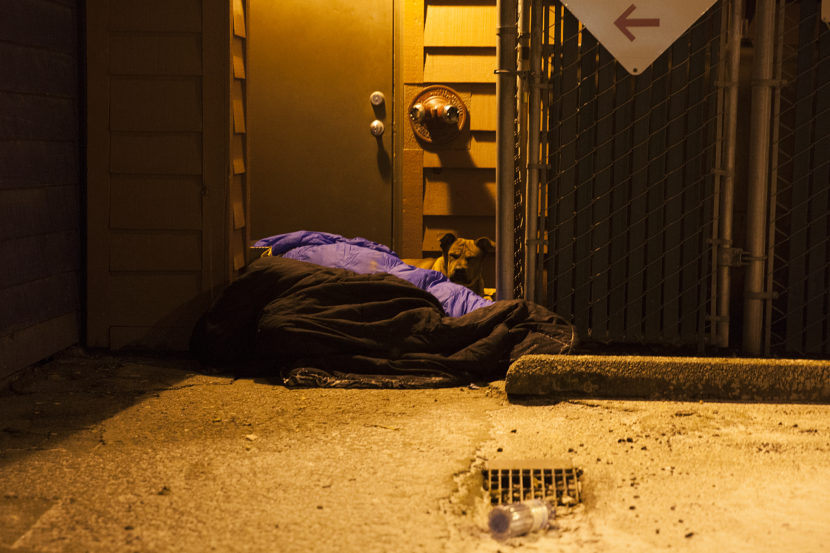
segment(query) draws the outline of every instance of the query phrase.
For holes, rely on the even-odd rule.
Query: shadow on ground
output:
[[[74,439],[72,449],[90,449],[104,442],[99,423],[138,402],[141,398],[159,393],[172,388],[200,369],[198,363],[185,357],[155,357],[122,355],[116,356],[106,353],[86,352],[80,348],[71,348],[41,363],[14,374],[0,382],[0,467],[37,451],[61,448],[63,441],[71,435],[82,436],[81,440]]]

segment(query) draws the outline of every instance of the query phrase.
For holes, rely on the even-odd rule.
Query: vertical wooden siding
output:
[[[229,234],[231,262],[233,272],[239,271],[246,264],[246,254],[249,240],[248,211],[250,192],[247,176],[247,136],[246,105],[245,101],[247,52],[246,5],[243,0],[232,0],[232,16],[230,37],[231,63],[229,78],[231,111],[230,116],[234,124],[228,126],[229,136],[232,146],[230,152],[231,173],[228,184],[230,201]]]
[[[466,237],[495,236],[495,140],[496,118],[495,82],[496,56],[496,0],[407,0],[404,6],[403,43],[404,105],[408,106],[412,98],[425,86],[432,84],[448,85],[459,93],[469,109],[470,128],[461,139],[443,147],[425,148],[414,138],[408,119],[404,119],[402,244],[400,249],[403,256],[416,257],[439,250],[438,239],[449,230]]]
[[[227,96],[230,49],[228,38],[230,4],[197,0],[88,0],[88,332],[88,344],[99,347],[184,348],[196,317],[205,307],[213,290],[227,279],[225,191],[228,177]]]
[[[0,377],[48,356],[78,341],[80,313],[81,221],[79,149],[79,49],[77,0],[0,0]]]

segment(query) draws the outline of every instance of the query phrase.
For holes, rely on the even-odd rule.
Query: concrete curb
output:
[[[690,400],[708,399],[713,400],[788,402],[830,402],[830,361],[763,359],[618,356],[574,355],[528,355],[520,358],[509,367],[506,377],[505,390],[511,396],[562,396]]]

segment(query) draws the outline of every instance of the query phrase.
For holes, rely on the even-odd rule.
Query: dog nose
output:
[[[451,281],[456,282],[466,282],[467,278],[467,273],[466,269],[459,269],[454,271],[451,277]]]

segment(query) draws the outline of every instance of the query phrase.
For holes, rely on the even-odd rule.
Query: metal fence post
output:
[[[724,136],[725,146],[723,164],[723,175],[720,192],[719,219],[720,223],[719,234],[719,253],[727,254],[731,251],[732,243],[735,168],[737,133],[740,56],[743,15],[743,0],[733,0],[728,29],[728,69],[726,119]],[[732,261],[730,255],[718,255],[717,345],[724,348],[729,346],[730,314],[730,277]]]
[[[497,173],[496,177],[497,193],[496,228],[496,296],[498,300],[512,299],[513,293],[514,255],[513,257],[514,193],[514,119],[517,64],[516,55],[517,29],[517,0],[498,0],[498,7],[497,86],[496,93],[497,97],[498,115],[496,138],[497,152]]]
[[[525,227],[525,251],[524,288],[526,300],[536,301],[536,285],[539,243],[538,232],[539,167],[544,160],[540,159],[539,143],[540,133],[540,113],[541,107],[540,84],[542,29],[542,0],[534,0],[532,3],[529,65],[530,71],[529,79],[528,121],[526,191],[525,198],[526,204]]]
[[[749,156],[747,216],[747,265],[743,325],[743,349],[745,353],[758,356],[761,352],[763,318],[765,301],[769,300],[765,289],[766,223],[769,186],[770,130],[771,123],[775,26],[775,0],[758,0],[755,18],[755,28]]]

